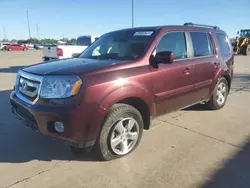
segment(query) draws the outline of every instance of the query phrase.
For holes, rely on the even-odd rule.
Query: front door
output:
[[[152,55],[154,56],[156,53],[164,51],[170,51],[174,53],[175,59],[173,64],[158,64],[158,68],[149,67],[152,74],[155,96],[154,106],[155,108],[155,116],[157,116],[186,106],[193,103],[196,99],[193,98],[194,87],[194,83],[195,79],[193,74],[194,68],[193,62],[188,59],[188,54],[186,42],[186,34],[183,32],[169,32],[164,35],[156,47]]]

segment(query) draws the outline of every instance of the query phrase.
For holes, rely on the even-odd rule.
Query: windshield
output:
[[[134,60],[142,56],[146,49],[148,44],[153,38],[154,31],[145,31],[128,30],[124,31],[120,31],[114,32],[104,35],[95,42],[88,48],[79,56],[81,58],[98,59],[102,59],[129,60]]]
[[[240,37],[248,37],[249,39],[250,35],[250,30],[241,30],[240,33]]]
[[[81,46],[87,46],[91,45],[91,37],[89,36],[84,36],[82,37],[78,37],[76,43],[76,45]]]

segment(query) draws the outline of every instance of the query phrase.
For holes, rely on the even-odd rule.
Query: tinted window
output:
[[[226,36],[223,34],[216,34],[216,37],[218,41],[221,54],[223,57],[226,57],[230,55],[230,50],[227,36]]]
[[[146,49],[150,41],[153,39],[154,35],[154,31],[145,31],[137,30],[132,30],[118,31],[106,34],[101,37],[82,53],[79,57],[93,59],[101,59],[99,60],[105,59],[128,60],[133,60],[138,58],[142,56]]]
[[[170,51],[174,53],[174,58],[176,59],[180,59],[187,58],[187,52],[185,36],[183,32],[173,32],[165,35],[160,41],[156,48],[155,54],[156,53],[164,51]]]
[[[194,53],[194,57],[208,56],[211,55],[210,52],[208,40],[207,34],[206,33],[198,32],[190,32],[192,42],[193,46]]]
[[[240,37],[248,37],[249,39],[250,35],[250,30],[241,30],[240,33]]]
[[[84,37],[79,37],[76,42],[76,45],[83,46],[89,46],[91,43],[91,37],[86,37],[88,36]]]

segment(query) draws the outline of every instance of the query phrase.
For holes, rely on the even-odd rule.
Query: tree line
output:
[[[62,41],[67,43],[68,44],[74,44],[76,43],[76,39],[75,38],[67,39],[69,38],[64,38],[59,40],[53,39],[42,39],[32,38],[30,39],[24,40],[20,40],[12,39],[11,41],[5,40],[2,41],[5,42],[17,42],[19,44],[31,44],[29,43],[36,44],[56,44],[59,42],[57,41]]]

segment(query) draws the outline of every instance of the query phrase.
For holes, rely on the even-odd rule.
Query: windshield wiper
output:
[[[117,53],[105,53],[107,54],[103,54],[99,56],[96,56],[98,60],[99,59],[119,59],[119,54]]]
[[[124,57],[119,57],[119,54],[117,53],[106,53],[108,54],[103,54],[98,56],[94,56],[86,57],[85,58],[93,59],[104,60],[128,60],[132,58]]]

